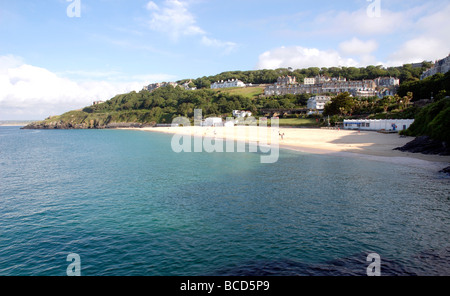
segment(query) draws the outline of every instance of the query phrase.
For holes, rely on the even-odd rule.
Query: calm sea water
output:
[[[408,165],[364,158],[309,154],[282,150],[278,163],[261,165],[258,153],[173,153],[170,144],[171,136],[137,131],[111,130],[21,130],[16,127],[0,127],[0,275],[66,275],[68,253],[80,254],[82,275],[306,275],[366,275],[366,255],[376,251],[381,257],[381,275],[450,275],[450,179],[425,165]]]

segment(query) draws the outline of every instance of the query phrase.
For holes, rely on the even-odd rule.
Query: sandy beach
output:
[[[358,131],[330,129],[286,128],[282,127],[278,128],[247,126],[225,127],[204,127],[192,126],[190,127],[167,127],[145,128],[135,129],[144,131],[207,137],[249,142],[257,142],[261,144],[271,144],[272,140],[278,141],[279,147],[283,149],[288,149],[310,153],[325,154],[334,153],[360,155],[364,155],[383,158],[391,158],[407,160],[407,158],[438,163],[445,168],[450,162],[450,156],[431,155],[403,152],[393,149],[404,145],[415,138],[409,137],[402,137],[396,133],[390,134],[385,134],[372,131]],[[284,133],[284,137],[279,135]]]

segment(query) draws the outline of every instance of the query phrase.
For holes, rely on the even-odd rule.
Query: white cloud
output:
[[[420,62],[424,60],[433,60],[447,56],[450,49],[450,10],[450,4],[442,2],[436,3],[426,1],[417,5],[413,3],[403,10],[393,11],[387,8],[388,4],[382,1],[381,10],[381,17],[369,17],[365,8],[354,11],[328,11],[318,16],[314,22],[314,35],[332,36],[333,34],[356,36],[351,40],[343,42],[339,45],[339,49],[342,54],[349,57],[357,58],[362,66],[375,62],[374,54],[378,51],[378,45],[375,39],[379,42],[381,50],[390,49],[392,53],[385,53],[383,64],[387,66],[396,66],[413,62]],[[361,41],[361,38],[371,38],[367,41]]]
[[[363,41],[355,37],[350,40],[340,43],[339,48],[341,52],[345,55],[364,55],[369,54],[376,50],[378,47],[378,43],[374,40]]]
[[[388,65],[396,65],[427,60],[433,61],[447,56],[450,52],[450,18],[447,17],[450,15],[450,4],[444,7],[435,13],[425,15],[418,20],[410,29],[417,33],[415,37],[406,41],[398,47],[396,51],[389,56]]]
[[[389,65],[400,65],[413,62],[421,62],[425,60],[433,61],[438,58],[442,58],[448,55],[450,48],[449,43],[444,40],[431,37],[423,36],[409,40],[403,44],[401,46],[398,50],[389,56],[389,61],[386,63]]]
[[[152,1],[151,1],[147,3],[146,8],[146,9],[151,10],[159,10],[159,8],[157,4]]]
[[[17,67],[23,64],[23,62],[22,58],[12,55],[7,55],[5,56],[0,56],[0,74],[5,74],[9,68],[12,68]]]
[[[359,66],[364,66],[378,64],[383,64],[381,63],[377,63],[375,57],[372,53],[378,49],[378,45],[377,41],[373,40],[363,41],[355,37],[350,40],[339,43],[339,49],[340,53],[347,57],[358,58]]]
[[[0,56],[0,119],[42,119],[50,115],[57,115],[72,110],[82,108],[91,104],[96,100],[107,100],[118,94],[141,90],[144,85],[156,80],[173,77],[169,75],[157,75],[137,76],[131,77],[135,81],[123,80],[126,82],[118,82],[122,74],[116,73],[116,81],[99,81],[91,80],[82,82],[78,82],[53,73],[46,69],[26,64],[20,58],[12,56]],[[97,72],[91,73],[79,71],[75,74],[82,75],[86,78],[98,77],[108,73]]]
[[[412,17],[420,13],[421,9],[417,8],[413,8],[405,11],[397,12],[382,8],[381,13],[381,17],[372,17],[368,16],[366,8],[354,11],[329,11],[322,14],[317,17],[314,22],[315,27],[323,28],[315,32],[320,34],[320,31],[328,35],[331,33],[338,33],[341,35],[346,32],[355,35],[367,36],[391,34],[393,32],[409,28],[412,23]]]
[[[180,36],[204,34],[205,33],[196,23],[195,17],[189,12],[187,3],[177,0],[164,0],[164,7],[160,8],[153,2],[151,0],[146,6],[148,10],[152,11],[151,18],[149,23],[152,30],[167,34],[169,35],[171,39],[175,41],[179,39]]]
[[[259,56],[259,60],[257,65],[257,69],[270,69],[285,68],[289,67],[296,68],[321,67],[346,66],[355,66],[359,64],[356,61],[350,58],[342,58],[339,53],[335,51],[324,51],[314,48],[306,48],[299,46],[293,46],[291,47],[282,47],[265,52]]]
[[[208,36],[203,36],[201,41],[203,45],[210,47],[213,47],[223,49],[223,53],[226,54],[228,54],[235,50],[237,48],[237,44],[233,42],[228,42],[215,39],[211,38],[206,37]]]
[[[225,41],[207,37],[206,32],[202,28],[198,26],[195,17],[188,9],[188,3],[178,0],[165,0],[163,3],[163,7],[161,8],[152,1],[147,3],[146,8],[151,11],[150,28],[155,31],[166,34],[174,41],[176,41],[183,36],[202,36],[200,43],[205,46],[222,49],[221,54],[229,54],[237,48],[237,44],[233,42]]]

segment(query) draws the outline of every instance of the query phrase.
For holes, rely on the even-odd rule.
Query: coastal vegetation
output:
[[[408,64],[398,67],[392,67],[384,68],[381,66],[370,66],[358,68],[356,67],[333,67],[325,68],[313,67],[302,69],[283,68],[272,70],[236,71],[230,71],[211,76],[205,76],[191,81],[198,89],[205,88],[209,88],[211,84],[217,81],[232,79],[238,79],[248,84],[271,84],[276,82],[278,77],[287,75],[295,77],[298,82],[303,82],[304,78],[309,77],[314,77],[318,75],[322,75],[332,77],[341,77],[350,80],[374,79],[381,76],[389,76],[398,78],[402,81],[417,81],[422,73],[426,70],[431,67],[431,63],[425,61],[419,67]],[[183,83],[190,80],[188,79],[179,81],[179,83]]]
[[[427,78],[423,80],[409,80],[402,83],[399,88],[398,93],[401,96],[403,96],[410,92],[414,93],[416,100],[424,100],[434,98],[432,99],[440,100],[446,96],[450,95],[450,71],[445,74],[439,73]]]
[[[422,136],[426,135],[434,139],[450,143],[450,133],[449,129],[450,125],[450,96],[442,99],[428,105],[422,108],[418,113],[415,119],[415,121],[408,130],[402,132],[402,134],[409,136]]]
[[[123,126],[154,126],[158,124],[170,124],[175,117],[182,116],[193,119],[195,109],[201,109],[204,117],[218,116],[223,118],[232,116],[232,110],[247,110],[257,117],[265,116],[264,110],[280,109],[284,110],[305,109],[311,94],[264,96],[264,86],[259,84],[274,83],[279,76],[288,75],[295,76],[300,83],[304,78],[319,75],[327,75],[333,77],[343,77],[350,80],[371,79],[381,76],[392,76],[402,79],[398,94],[393,96],[361,98],[354,98],[348,92],[333,96],[331,102],[325,106],[324,115],[312,114],[279,113],[280,125],[301,126],[307,127],[333,125],[347,118],[352,119],[364,118],[377,119],[395,118],[400,119],[416,119],[415,123],[404,133],[411,136],[428,135],[436,139],[449,142],[449,134],[445,127],[450,126],[449,119],[450,108],[447,96],[450,92],[450,72],[444,75],[438,74],[420,81],[419,75],[429,66],[425,61],[420,68],[409,65],[387,68],[371,66],[364,68],[343,67],[339,68],[313,68],[293,70],[287,69],[225,72],[217,75],[191,80],[190,86],[196,86],[198,90],[186,90],[180,86],[174,87],[170,85],[151,91],[144,90],[117,95],[106,102],[86,107],[80,110],[71,111],[58,116],[52,116],[42,121],[31,124],[26,128],[103,128]],[[239,79],[252,86],[244,88],[210,89],[210,84],[216,80]],[[432,96],[434,103],[422,107],[414,102],[430,99]],[[180,80],[179,85],[190,80]]]

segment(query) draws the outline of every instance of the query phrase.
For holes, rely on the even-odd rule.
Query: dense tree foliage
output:
[[[182,116],[193,119],[194,109],[201,109],[204,117],[217,116],[230,117],[233,110],[248,110],[257,116],[263,114],[262,109],[289,109],[306,108],[307,102],[311,94],[268,96],[259,95],[258,90],[254,93],[238,92],[231,90],[210,90],[210,84],[218,80],[239,79],[246,83],[259,84],[275,83],[278,77],[287,75],[295,76],[300,84],[305,77],[313,77],[319,75],[326,75],[332,77],[343,77],[350,80],[372,79],[382,76],[391,76],[399,78],[402,82],[398,94],[394,96],[363,98],[353,98],[348,92],[333,96],[331,102],[325,106],[324,115],[330,116],[331,122],[340,122],[344,118],[416,118],[416,121],[406,133],[410,135],[427,135],[450,142],[450,137],[447,129],[450,124],[450,99],[446,98],[450,91],[450,72],[444,75],[439,74],[421,81],[418,76],[431,65],[425,62],[422,67],[414,67],[407,65],[400,67],[383,68],[379,66],[369,66],[365,68],[343,67],[298,69],[298,70],[287,69],[225,72],[214,76],[204,77],[193,80],[189,87],[197,86],[198,90],[186,90],[181,87],[162,87],[151,92],[146,90],[118,95],[104,103],[87,107],[80,111],[72,111],[47,120],[68,123],[72,126],[80,125],[90,128],[103,127],[109,124],[120,123],[140,123],[144,124],[171,123],[175,117]],[[424,108],[410,105],[412,101],[431,98],[431,93],[436,102]],[[190,80],[183,80],[178,83],[188,82]]]
[[[400,96],[406,95],[407,92],[413,92],[414,94],[415,100],[427,99],[434,98],[441,99],[450,93],[450,72],[447,72],[445,75],[440,73],[422,80],[413,80],[407,81],[401,84],[398,92]]]
[[[416,117],[415,122],[411,125],[409,129],[403,132],[405,134],[409,136],[419,136],[426,135],[432,138],[450,143],[450,134],[449,130],[450,124],[450,98],[447,97],[438,101],[428,105],[422,108]]]
[[[296,77],[297,82],[303,82],[304,78],[309,77],[314,77],[318,75],[325,75],[331,77],[342,77],[348,80],[353,80],[374,79],[381,76],[390,76],[398,78],[402,81],[416,81],[424,71],[431,67],[431,63],[423,62],[421,67],[413,67],[410,63],[399,67],[392,67],[384,68],[381,66],[369,66],[360,68],[352,67],[336,67],[324,68],[312,67],[304,69],[299,69],[293,70],[289,68],[283,68],[272,70],[236,71],[231,71],[225,72],[212,76],[198,78],[192,81],[197,88],[210,88],[211,84],[217,81],[232,79],[238,79],[248,84],[268,84],[275,83],[278,77],[287,75]],[[183,83],[190,80],[182,80],[178,83]]]
[[[331,102],[325,105],[324,114],[325,115],[335,115],[339,114],[343,115],[350,114],[352,111],[355,103],[354,100],[348,92],[344,92],[332,98]]]

